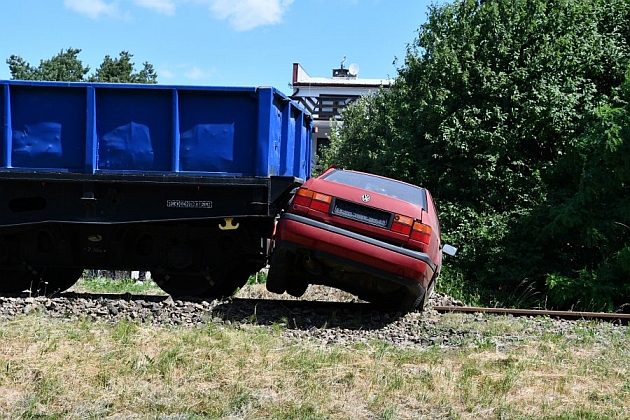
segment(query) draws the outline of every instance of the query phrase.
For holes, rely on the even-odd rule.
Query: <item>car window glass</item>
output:
[[[426,209],[426,198],[422,188],[394,180],[372,175],[347,171],[336,170],[331,172],[323,177],[325,180],[339,183],[363,189],[406,201]]]
[[[432,199],[430,202],[431,210],[431,211],[434,215],[436,219],[437,223],[436,222],[438,238],[442,237],[441,236],[440,228],[439,217],[435,204]]]

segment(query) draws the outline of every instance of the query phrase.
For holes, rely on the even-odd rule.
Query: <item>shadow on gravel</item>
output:
[[[234,323],[243,323],[269,326],[277,324],[290,329],[307,330],[314,328],[340,328],[352,330],[377,330],[401,318],[404,314],[397,312],[386,312],[369,303],[317,301],[246,298],[231,298],[220,302],[211,301],[210,312],[213,317]],[[66,292],[61,295],[63,298],[97,300],[105,298],[160,303],[168,300],[169,296],[155,296],[124,294],[114,294],[110,295]],[[182,301],[190,303],[199,303],[205,300],[191,298]]]
[[[283,300],[233,298],[228,301],[219,303],[213,310],[213,315],[226,321],[270,326],[275,324],[282,325],[289,329],[308,330],[314,328],[338,328],[354,330],[377,330],[401,318],[404,314],[393,312],[385,312],[368,303]]]
[[[142,307],[144,303],[156,304],[171,311],[186,313],[196,313],[200,316],[216,318],[238,324],[242,323],[267,326],[280,325],[288,329],[305,330],[316,328],[338,328],[352,330],[377,330],[400,319],[405,314],[398,312],[386,312],[369,303],[292,300],[249,298],[232,298],[221,301],[202,300],[198,299],[170,300],[169,296],[152,295],[87,293],[65,292],[48,298],[59,298],[77,302],[82,300],[102,303],[124,301],[137,303],[136,309]],[[27,293],[1,296],[20,298],[29,298]]]

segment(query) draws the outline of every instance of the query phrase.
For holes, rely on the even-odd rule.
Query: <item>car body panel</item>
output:
[[[377,302],[382,295],[386,300],[399,299],[401,308],[410,309],[424,298],[425,291],[430,290],[439,273],[442,261],[439,222],[432,197],[427,190],[406,183],[404,188],[413,187],[421,194],[416,203],[411,203],[375,190],[379,185],[364,189],[325,179],[329,174],[338,169],[331,169],[319,177],[307,181],[302,188],[330,196],[328,208],[312,209],[309,200],[293,200],[289,208],[279,219],[274,237],[275,242],[268,282],[268,288],[273,291],[290,290],[290,282],[306,282],[310,284],[325,284],[342,289]],[[421,223],[430,227],[430,238],[424,243],[411,239],[410,234],[392,231],[392,226],[399,218],[401,214],[408,223]],[[366,176],[374,181],[374,175],[346,170],[356,177]],[[283,268],[281,276],[274,268],[274,261]],[[396,181],[380,177],[388,182]]]

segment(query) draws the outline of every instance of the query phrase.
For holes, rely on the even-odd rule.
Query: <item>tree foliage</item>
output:
[[[113,58],[108,55],[106,55],[102,63],[92,76],[89,77],[90,81],[120,83],[157,83],[157,75],[152,65],[145,61],[141,70],[137,72],[134,71],[134,64],[132,61],[132,55],[126,51],[122,51],[117,58]]]
[[[39,80],[79,82],[84,81],[120,83],[157,83],[157,75],[152,64],[144,62],[141,70],[136,71],[134,62],[132,61],[133,55],[126,51],[120,52],[118,57],[105,56],[103,61],[93,74],[88,75],[90,68],[84,65],[78,56],[81,51],[80,49],[69,48],[66,50],[62,50],[56,55],[48,59],[41,60],[38,66],[31,65],[20,56],[12,55],[7,60],[12,79],[23,80]]]
[[[626,0],[533,0],[491,1],[461,0],[430,8],[428,19],[409,48],[393,88],[362,99],[344,113],[344,122],[323,159],[328,163],[382,174],[429,187],[439,202],[445,239],[462,246],[461,256],[454,264],[453,276],[465,278],[470,286],[492,292],[495,298],[518,300],[530,290],[547,293],[581,278],[587,263],[562,247],[549,249],[549,238],[560,244],[567,233],[554,224],[553,211],[571,219],[567,200],[587,185],[581,177],[585,170],[582,150],[589,150],[602,132],[593,131],[592,125],[613,124],[605,109],[616,109],[623,101],[620,88],[630,59],[630,2]],[[554,304],[603,304],[578,293],[568,299],[551,292]],[[588,259],[607,265],[616,254],[611,250]],[[590,233],[573,231],[577,239],[570,245],[581,249]]]
[[[544,243],[562,258],[562,263],[548,269],[546,275],[546,284],[554,300],[568,305],[578,301],[599,308],[612,308],[621,303],[627,303],[630,296],[630,67],[622,91],[622,106],[603,105],[598,111],[595,123],[578,141],[567,157],[560,161],[553,175],[557,178],[569,178],[577,181],[568,188],[555,188],[550,195],[540,219],[545,222],[540,230],[538,242]]]

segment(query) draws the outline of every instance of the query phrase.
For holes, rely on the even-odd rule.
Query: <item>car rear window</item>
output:
[[[398,181],[373,175],[348,171],[336,170],[322,177],[326,180],[363,189],[406,201],[419,206],[426,210],[426,196],[423,188],[415,186]]]

